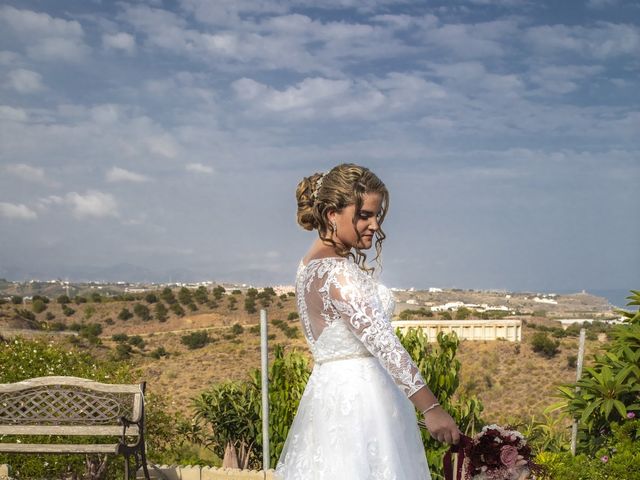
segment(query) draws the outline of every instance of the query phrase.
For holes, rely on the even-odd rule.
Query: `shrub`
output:
[[[150,312],[149,308],[145,305],[140,303],[136,303],[133,308],[134,314],[140,318],[144,321],[149,321],[151,318]]]
[[[231,333],[235,334],[233,335],[238,335],[243,333],[244,331],[244,329],[240,324],[236,323],[231,328]]]
[[[19,296],[12,296],[11,299],[12,304],[17,305],[21,305],[23,302],[23,297]]]
[[[207,331],[195,331],[181,337],[181,343],[188,347],[190,349],[196,349],[201,348],[208,344],[211,340]]]
[[[61,296],[57,297],[57,303],[63,305],[67,304],[71,302],[70,298],[66,295],[59,295]]]
[[[256,308],[255,298],[247,296],[245,299],[244,306],[246,312],[250,314],[252,314],[256,313],[257,309]]]
[[[127,342],[129,338],[127,334],[123,333],[120,333],[112,335],[112,339],[113,341],[121,343],[122,342]]]
[[[49,329],[53,331],[65,331],[67,328],[66,324],[62,322],[54,322],[50,324],[49,325]]]
[[[48,311],[45,316],[46,320],[49,321],[50,321],[56,318],[54,314],[52,312]]]
[[[170,305],[170,307],[171,311],[175,314],[180,317],[182,317],[185,315],[185,311],[179,303],[176,302]]]
[[[160,295],[161,299],[166,303],[170,305],[174,305],[177,301],[172,291],[169,287],[165,287],[162,291]]]
[[[287,318],[288,321],[292,321],[298,319],[299,317],[299,316],[298,312],[290,312],[287,317]]]
[[[156,359],[160,359],[161,357],[165,357],[169,355],[165,348],[161,346],[152,351],[150,355],[154,358]]]
[[[96,308],[92,305],[86,305],[83,311],[84,313],[84,318],[87,320],[91,318],[95,313],[96,312]]]
[[[206,304],[208,301],[208,295],[206,287],[202,286],[199,286],[194,293],[194,298],[197,303],[202,304]]]
[[[166,321],[167,317],[168,311],[162,302],[157,302],[155,305],[155,311],[154,309],[155,316],[158,321],[162,323]]]
[[[32,307],[33,312],[37,314],[42,312],[47,309],[47,306],[43,300],[39,299],[38,299],[34,301],[33,300]]]
[[[140,335],[135,335],[130,337],[129,336],[128,343],[131,345],[135,346],[140,349],[144,349],[145,343],[143,339]]]
[[[249,328],[249,331],[250,333],[259,335],[261,330],[259,323],[258,325],[254,325]]]
[[[129,344],[125,343],[118,343],[117,347],[116,345],[116,350],[115,359],[120,360],[124,360],[130,358],[132,352],[133,352],[132,348]]]
[[[531,344],[534,352],[539,353],[547,358],[551,358],[555,356],[559,351],[558,346],[559,348],[560,343],[559,341],[550,339],[546,332],[536,332],[532,338]]]
[[[216,300],[220,300],[225,293],[226,292],[225,288],[219,285],[212,290],[212,293],[214,297]]]
[[[97,292],[93,292],[90,294],[90,298],[92,302],[97,303],[101,303],[102,301],[102,296]]]
[[[567,358],[567,367],[571,369],[575,369],[577,364],[577,356],[575,355],[569,355]]]
[[[153,293],[149,293],[145,295],[145,301],[148,303],[152,304],[158,302],[158,297]]]
[[[291,297],[295,297],[295,292],[287,292],[287,296]]]
[[[75,310],[67,305],[68,304],[63,304],[62,307],[63,314],[68,317],[74,314],[75,312]]]
[[[233,289],[235,290],[232,290],[231,294],[234,295],[241,295],[242,293],[242,291],[238,289]]]
[[[182,304],[186,306],[192,303],[193,301],[191,290],[186,287],[181,287],[181,288],[178,293],[178,301]]]
[[[124,321],[128,320],[133,317],[133,314],[126,308],[122,308],[122,309],[118,315],[118,317],[119,319]]]
[[[109,317],[104,320],[105,324],[110,325],[114,325],[115,323],[112,318]]]
[[[78,296],[74,297],[74,300],[77,305],[79,305],[83,303],[87,303],[87,299],[83,296],[76,295]]]

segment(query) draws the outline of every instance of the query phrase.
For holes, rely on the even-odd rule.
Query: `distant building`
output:
[[[513,319],[515,320],[417,320],[395,321],[392,322],[393,329],[398,328],[403,332],[410,328],[421,328],[427,337],[429,342],[436,342],[438,333],[442,332],[447,333],[455,333],[460,340],[483,341],[491,341],[499,339],[504,339],[508,341],[517,342],[521,342],[522,326],[522,321]]]
[[[443,292],[443,289],[434,287],[432,287],[428,289],[429,294],[430,293],[439,293]]]

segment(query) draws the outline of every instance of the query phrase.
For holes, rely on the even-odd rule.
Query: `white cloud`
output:
[[[7,218],[25,220],[32,220],[37,218],[37,213],[28,207],[23,204],[15,204],[4,202],[0,202],[0,215]]]
[[[112,167],[107,173],[106,178],[108,182],[130,182],[139,183],[146,182],[150,180],[150,178],[144,175],[129,171],[125,169],[117,167]]]
[[[133,54],[135,50],[136,46],[135,37],[132,35],[124,32],[120,32],[115,34],[104,34],[102,37],[103,46],[107,49],[120,50],[125,52],[129,54]]]
[[[576,53],[588,58],[604,59],[628,55],[636,55],[640,48],[640,27],[634,25],[600,22],[593,26],[542,25],[528,28],[523,36],[534,49],[547,54],[556,53],[560,54],[570,52]]]
[[[16,37],[21,39],[29,56],[37,60],[78,62],[86,57],[91,49],[84,42],[84,31],[80,23],[74,20],[67,20],[53,17],[45,13],[17,9],[12,7],[5,6],[0,9],[0,22],[4,23],[13,33]]]
[[[89,190],[84,194],[80,194],[76,192],[70,192],[65,197],[65,203],[71,206],[74,216],[80,219],[91,217],[106,217],[110,216],[117,217],[118,215],[117,203],[113,195],[93,190]]]
[[[200,163],[190,163],[185,166],[187,171],[192,172],[209,174],[213,174],[215,170],[211,167]]]
[[[19,34],[27,36],[57,36],[70,37],[68,36],[81,37],[83,34],[83,29],[79,22],[74,20],[70,21],[53,17],[45,13],[35,12],[28,10],[21,10],[9,6],[5,6],[0,9],[0,20],[5,22],[13,31]]]
[[[577,89],[580,81],[590,78],[604,70],[603,66],[565,65],[550,65],[533,68],[529,77],[531,81],[539,86],[544,93],[559,94],[564,94],[569,93]]]
[[[587,8],[596,9],[601,9],[606,8],[613,7],[619,4],[619,0],[588,0],[586,4]]]
[[[19,122],[26,122],[28,118],[28,114],[24,109],[11,107],[6,105],[0,105],[0,121]]]
[[[83,61],[89,55],[90,48],[83,43],[79,43],[76,39],[70,38],[49,38],[27,48],[28,55],[34,59],[53,62],[58,60],[74,63]]]
[[[7,75],[9,84],[13,89],[19,93],[25,94],[38,92],[44,89],[42,82],[42,78],[39,73],[25,69],[18,69],[10,71]]]
[[[27,181],[44,184],[50,184],[51,182],[46,178],[45,174],[44,169],[20,163],[21,164],[14,164],[8,165],[4,168],[8,173]]]

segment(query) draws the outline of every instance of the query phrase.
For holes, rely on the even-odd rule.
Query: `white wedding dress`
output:
[[[281,480],[431,480],[413,406],[408,398],[425,385],[417,368],[395,334],[390,323],[394,302],[389,290],[377,283],[351,260],[339,257],[312,259],[306,266],[301,262],[297,272],[296,291],[301,322],[314,359],[314,366],[276,468],[276,478]]]

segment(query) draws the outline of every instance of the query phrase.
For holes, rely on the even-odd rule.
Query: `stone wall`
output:
[[[267,470],[266,475],[264,471],[242,470],[238,469],[226,468],[191,466],[171,466],[161,465],[154,468],[149,467],[149,471],[151,479],[184,480],[276,480],[273,470]],[[140,469],[137,474],[137,479],[145,478]],[[159,471],[163,473],[164,477],[157,472]]]

